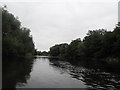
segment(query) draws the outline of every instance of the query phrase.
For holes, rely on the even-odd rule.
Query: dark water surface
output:
[[[102,63],[98,63],[94,62],[95,63],[85,62],[81,62],[74,64],[76,63],[70,63],[66,61],[62,61],[57,59],[51,59],[47,57],[43,57],[37,56],[36,58],[22,59],[23,58],[19,59],[16,58],[11,60],[5,60],[5,62],[3,62],[3,88],[85,88],[106,89],[120,89],[120,74],[119,70],[116,70],[119,68],[114,68],[114,69],[107,66],[105,68]]]

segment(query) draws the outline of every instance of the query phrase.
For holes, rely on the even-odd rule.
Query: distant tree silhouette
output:
[[[59,57],[64,56],[64,58],[69,58],[69,60],[74,60],[78,61],[84,58],[88,58],[98,60],[106,60],[113,61],[111,60],[115,61],[120,62],[120,23],[118,23],[116,27],[115,27],[113,31],[107,31],[104,29],[92,30],[88,31],[87,35],[84,38],[82,42],[80,38],[79,38],[75,40],[74,40],[69,44],[70,45],[66,44],[66,48],[62,48],[61,46],[63,44],[58,44],[50,48],[50,55],[53,56],[57,56]],[[61,47],[62,49],[60,50]]]

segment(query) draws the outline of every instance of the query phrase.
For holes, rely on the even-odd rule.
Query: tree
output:
[[[50,48],[50,55],[53,56],[59,56],[60,52],[59,49],[59,45],[56,45]]]
[[[69,54],[71,59],[75,59],[74,60],[78,58],[81,52],[79,52],[81,44],[81,39],[79,38],[77,39],[72,41],[68,47],[68,54]]]
[[[102,42],[104,34],[105,36],[106,30],[102,29],[97,30],[89,31],[86,37],[85,37],[83,41],[84,45],[85,49],[84,47],[85,54],[86,56],[92,58],[90,57],[94,58],[92,57],[98,58],[102,57],[102,52],[101,54],[102,50],[102,47],[103,43]]]
[[[17,17],[16,19],[13,14],[9,13],[6,9],[2,8],[2,42],[3,50],[2,48],[3,55],[2,53],[3,57],[14,56],[18,56],[23,55],[21,56],[28,54],[33,54],[34,52],[34,44],[32,38],[32,36],[30,34],[30,30],[28,28],[22,27],[20,22]]]

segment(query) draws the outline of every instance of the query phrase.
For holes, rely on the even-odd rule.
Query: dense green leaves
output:
[[[49,55],[49,52],[45,51],[40,52],[42,51],[37,51],[37,49],[35,49],[35,51],[34,55],[47,56]]]
[[[29,54],[33,54],[34,52],[34,44],[32,38],[32,36],[30,36],[30,30],[26,28],[22,27],[21,28],[21,24],[20,22],[17,18],[13,17],[15,16],[13,15],[3,8],[2,9],[2,44],[3,48],[2,53],[3,51],[3,56],[14,56],[12,55],[16,56],[14,55],[18,56],[16,55],[22,56],[20,55],[24,56],[29,53]]]
[[[99,30],[97,30],[89,31],[86,37],[85,37],[83,41],[85,49],[84,47],[84,50],[87,57],[100,57],[102,56],[98,54],[101,54],[102,42],[104,34],[105,36],[106,31],[103,29]]]
[[[120,24],[118,24],[113,31],[107,31],[103,29],[96,30],[90,31],[92,30],[88,31],[87,36],[85,36],[82,42],[79,38],[75,40],[74,40],[68,45],[64,48],[61,47],[62,44],[58,45],[56,45],[50,48],[50,55],[53,56],[59,56],[59,58],[61,54],[65,56],[65,58],[69,58],[71,60],[79,60],[83,58],[88,58],[92,59],[101,60],[109,58],[119,58],[120,56]],[[60,48],[62,48],[61,51],[60,52]],[[65,51],[67,52],[64,52]]]
[[[67,56],[68,44],[64,43],[65,44],[56,45],[50,48],[50,52],[49,52],[51,56],[55,56],[63,58],[63,57]]]

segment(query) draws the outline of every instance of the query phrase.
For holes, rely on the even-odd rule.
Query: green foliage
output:
[[[102,46],[103,42],[102,44],[103,36],[105,35],[106,31],[103,29],[99,30],[101,29],[97,30],[89,31],[87,35],[84,39],[83,41],[84,45],[85,49],[84,47],[85,56],[90,57],[101,57],[101,55],[102,53],[101,54],[102,50],[101,52],[102,48],[101,50]]]
[[[5,56],[19,55],[21,56],[22,54],[22,56],[27,54],[29,53],[33,54],[34,52],[34,44],[32,38],[32,36],[30,36],[30,30],[26,28],[22,28],[24,27],[21,28],[21,25],[20,21],[16,18],[15,18],[13,14],[9,13],[8,11],[3,8],[2,9],[2,44],[3,48],[2,53],[3,51],[3,56],[7,57]]]
[[[96,30],[90,31],[92,30],[88,31],[87,36],[85,36],[82,42],[79,37],[78,39],[72,41],[68,46],[66,43],[66,48],[61,47],[62,44],[56,45],[50,48],[50,55],[53,56],[57,56],[61,57],[61,55],[66,57],[70,59],[68,60],[77,60],[77,61],[83,58],[88,58],[97,60],[101,60],[109,58],[120,58],[120,22],[115,28],[113,31],[107,31],[103,29]],[[120,60],[120,59],[117,59],[119,60]]]
[[[113,32],[114,36],[116,40],[114,41],[113,45],[114,49],[113,47],[112,52],[114,52],[116,58],[118,55],[120,58],[120,24],[118,24],[118,25]]]
[[[35,50],[35,51],[34,55],[47,56],[49,55],[49,52],[45,51],[41,51],[43,52],[39,51]]]
[[[55,56],[59,56],[60,52],[59,47],[59,45],[56,45],[50,48],[50,55]]]
[[[77,59],[77,57],[79,57],[81,53],[81,52],[78,51],[81,50],[81,43],[82,43],[80,39],[75,39],[77,40],[73,40],[70,44],[68,48],[68,55],[70,55],[72,59]]]
[[[55,56],[60,57],[62,58],[67,56],[68,44],[64,43],[63,44],[57,45],[56,45],[50,48],[50,52],[49,52],[51,56]]]

